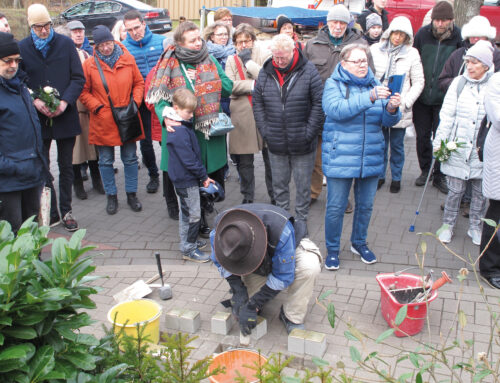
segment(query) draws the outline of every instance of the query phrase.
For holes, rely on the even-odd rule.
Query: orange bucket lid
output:
[[[233,383],[238,376],[242,376],[249,382],[258,382],[259,380],[255,376],[256,370],[245,366],[249,366],[253,367],[256,363],[259,363],[259,357],[261,365],[267,362],[267,358],[255,351],[246,349],[237,349],[232,350],[226,351],[214,357],[210,366],[208,367],[210,372],[219,367],[225,367],[225,373],[222,373],[209,377],[210,382],[215,383]]]

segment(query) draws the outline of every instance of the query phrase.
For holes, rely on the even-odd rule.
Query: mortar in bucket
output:
[[[381,311],[382,315],[391,328],[395,328],[394,320],[400,308],[407,304],[408,307],[407,316],[398,328],[402,331],[396,330],[394,334],[398,337],[403,337],[409,335],[415,335],[421,331],[425,322],[427,311],[427,304],[436,299],[438,295],[436,289],[432,290],[426,300],[421,302],[409,303],[400,303],[391,292],[390,286],[396,285],[398,289],[420,290],[423,285],[422,277],[414,274],[404,273],[397,275],[393,273],[384,273],[376,275],[376,279],[380,286],[381,290]]]
[[[256,383],[261,381],[255,377],[256,371],[253,369],[244,366],[254,366],[256,362],[262,364],[262,365],[268,361],[264,356],[252,350],[244,349],[235,349],[223,352],[214,357],[209,367],[209,371],[213,371],[216,367],[225,367],[225,373],[221,373],[208,378],[211,383],[233,383],[239,375],[245,378],[245,381],[251,383]]]
[[[141,299],[122,302],[112,307],[108,312],[107,318],[109,322],[115,326],[114,331],[117,335],[123,329],[126,334],[132,337],[137,337],[137,325],[146,326],[143,335],[148,337],[149,342],[156,344],[159,342],[160,334],[160,319],[162,311],[162,307],[155,301],[148,299]]]

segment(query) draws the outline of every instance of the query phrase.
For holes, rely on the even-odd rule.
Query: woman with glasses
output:
[[[360,256],[364,263],[371,264],[376,262],[376,256],[368,247],[366,242],[368,226],[371,218],[373,203],[377,188],[378,179],[383,169],[384,149],[384,138],[381,126],[394,126],[401,118],[399,93],[391,96],[391,91],[377,80],[368,65],[368,57],[369,47],[364,44],[351,44],[343,48],[340,55],[340,61],[330,78],[326,81],[323,96],[323,109],[326,115],[323,133],[322,150],[322,164],[323,172],[327,178],[327,200],[325,220],[325,235],[327,251],[325,266],[328,270],[337,270],[339,266],[340,240],[343,224],[343,219],[350,189],[353,182],[355,203],[351,241],[351,251]]]

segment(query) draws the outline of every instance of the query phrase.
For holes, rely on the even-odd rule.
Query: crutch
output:
[[[415,213],[415,216],[412,223],[409,228],[409,232],[414,232],[415,230],[415,226],[416,220],[420,212],[421,205],[428,185],[431,176],[433,171],[436,159],[437,158],[433,157],[432,160],[429,172],[428,173],[424,187],[418,206]]]

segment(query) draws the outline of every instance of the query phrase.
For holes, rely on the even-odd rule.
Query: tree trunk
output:
[[[483,4],[483,0],[454,0],[454,6],[455,24],[460,27],[467,23],[473,16],[479,15],[480,9]]]

